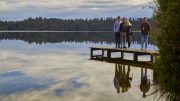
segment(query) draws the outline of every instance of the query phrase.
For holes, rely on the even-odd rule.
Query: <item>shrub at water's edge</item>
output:
[[[157,6],[153,7],[154,12],[153,17],[154,23],[156,27],[156,33],[153,33],[153,37],[159,50],[159,56],[160,57],[156,58],[155,68],[155,71],[158,76],[158,81],[162,87],[163,87],[166,92],[170,92],[175,94],[179,96],[180,94],[180,49],[180,23],[179,25],[180,19],[180,8],[179,10],[180,5],[180,1],[178,0],[154,0],[153,3],[154,4]]]

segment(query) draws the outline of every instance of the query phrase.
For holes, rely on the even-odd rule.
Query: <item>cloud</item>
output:
[[[141,15],[137,15],[136,13],[139,12],[144,12],[143,7],[147,5],[150,0],[143,0],[145,1],[137,0],[125,0],[127,1],[121,0],[98,0],[100,1],[94,0],[75,0],[77,1],[71,0],[1,0],[0,3],[1,5],[0,10],[1,14],[0,19],[3,20],[9,19],[14,20],[19,19],[24,20],[21,18],[36,17],[40,17],[38,16],[46,17],[50,17],[69,18],[87,18],[106,17],[116,17],[116,13],[119,11],[120,12],[124,15],[134,17],[132,16],[137,16],[141,17]],[[151,10],[148,10],[146,15],[153,15]],[[131,13],[130,11],[136,12],[135,13]],[[151,13],[151,14],[147,14],[150,13]]]

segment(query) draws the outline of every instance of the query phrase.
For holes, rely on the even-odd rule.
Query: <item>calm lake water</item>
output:
[[[157,94],[150,94],[157,90],[157,87],[151,84],[154,84],[154,79],[153,66],[143,61],[150,61],[150,56],[139,56],[139,62],[135,63],[128,61],[133,59],[133,54],[125,53],[125,60],[111,60],[114,61],[110,63],[98,58],[93,60],[90,59],[90,47],[99,46],[108,46],[115,47],[114,38],[114,33],[110,32],[84,33],[72,32],[68,33],[64,32],[60,33],[37,33],[35,32],[31,33],[27,33],[19,32],[15,33],[1,32],[0,35],[0,95],[0,101],[118,101],[116,100],[125,101],[150,101],[157,100],[160,96]],[[132,40],[131,48],[140,49],[140,33],[134,33]],[[140,87],[141,83],[142,69],[144,75],[147,69],[147,80],[150,79],[150,85],[143,88]],[[148,50],[156,50],[156,48],[150,40],[149,41]],[[117,91],[117,79],[120,75],[119,83],[120,87],[120,91]],[[120,57],[120,53],[112,53],[112,57]],[[95,51],[94,54],[101,54],[101,51]],[[146,96],[143,97],[143,91]],[[105,54],[106,57],[106,51]]]

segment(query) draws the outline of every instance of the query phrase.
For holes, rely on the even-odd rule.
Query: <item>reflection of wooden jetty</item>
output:
[[[129,66],[138,67],[144,68],[153,69],[153,65],[149,64],[151,63],[146,62],[142,62],[136,61],[136,62],[131,60],[127,60],[119,58],[113,58],[107,59],[107,57],[102,57],[98,56],[94,58],[89,59],[92,60],[98,61],[111,63],[116,64],[120,64]]]
[[[104,57],[104,51],[107,51],[107,60],[111,58],[111,53],[114,52],[121,52],[121,59],[124,59],[124,52],[129,53],[133,53],[134,55],[133,61],[138,61],[138,55],[151,55],[151,62],[153,62],[153,55],[157,55],[160,53],[157,51],[151,50],[143,51],[145,50],[135,49],[123,49],[112,47],[106,47],[103,46],[99,47],[90,47],[91,49],[90,53],[91,51],[91,59],[94,57],[100,56]],[[102,50],[102,55],[93,55],[93,51],[96,50]]]

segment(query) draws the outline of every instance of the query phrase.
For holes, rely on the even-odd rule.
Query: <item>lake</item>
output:
[[[145,61],[150,61],[150,56],[147,55],[143,56],[139,56],[139,61],[141,62],[131,63],[127,60],[133,60],[133,54],[125,53],[125,60],[114,60],[111,63],[101,59],[90,59],[90,47],[101,46],[106,46],[115,47],[115,36],[113,32],[1,32],[0,35],[0,78],[0,101],[115,101],[119,100],[124,101],[151,101],[159,99],[159,94],[151,94],[157,90],[157,87],[153,85],[155,82],[155,78],[153,70],[153,66]],[[131,39],[132,43],[130,48],[141,49],[140,41],[140,37],[141,33],[136,32]],[[147,71],[147,81],[149,80],[151,84],[142,83],[146,86],[140,87],[141,83],[141,78]],[[150,38],[148,43],[148,50],[157,50],[157,48],[154,44]],[[113,53],[111,57],[119,57],[121,53]],[[94,54],[101,54],[101,51],[95,51]],[[117,81],[120,74],[119,82]],[[117,86],[118,82],[120,86]],[[106,57],[106,51],[105,54]]]

